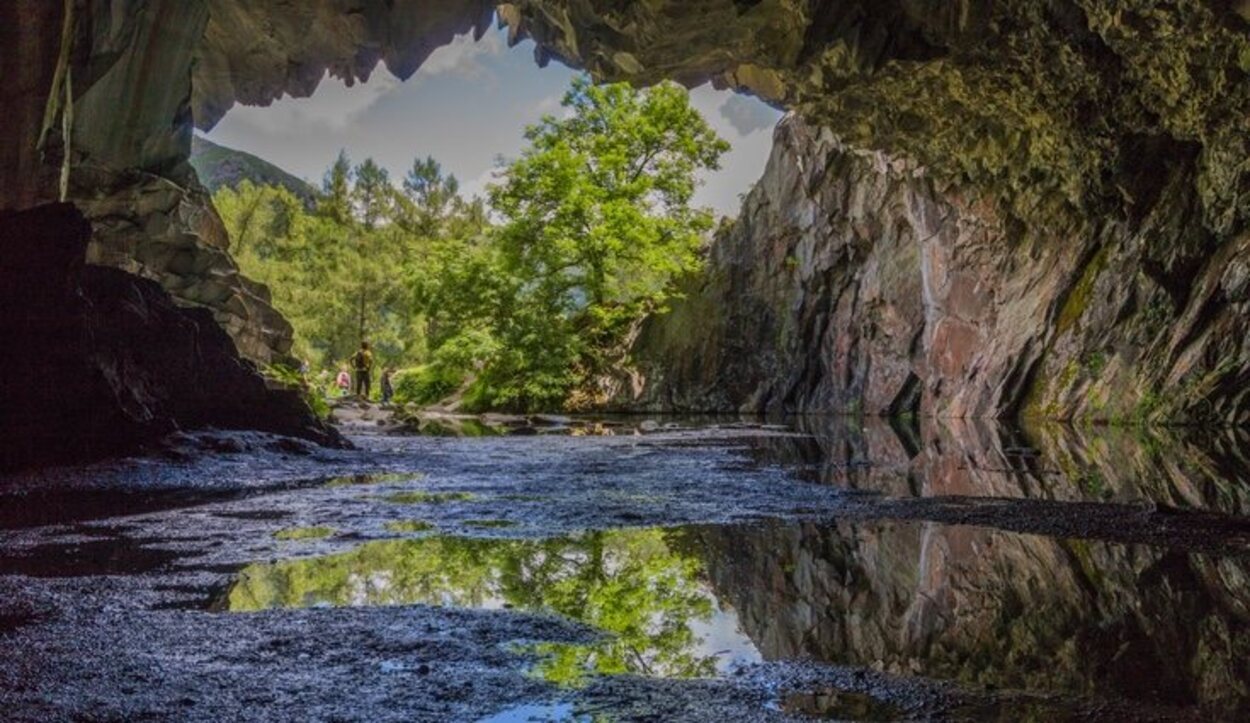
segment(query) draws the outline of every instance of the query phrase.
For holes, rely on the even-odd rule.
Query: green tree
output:
[[[381,363],[393,366],[417,361],[424,352],[424,332],[418,316],[414,318],[408,282],[410,268],[418,262],[407,253],[418,241],[395,223],[394,191],[384,170],[370,159],[354,169],[342,152],[325,176],[324,189],[315,213],[308,213],[288,191],[242,182],[237,189],[221,189],[214,199],[232,240],[234,254],[245,274],[270,288],[275,306],[290,320],[296,331],[295,354],[314,363],[333,364],[349,357],[365,333],[374,341]]]
[[[392,217],[394,191],[387,171],[368,158],[354,170],[355,183],[351,191],[354,214],[353,222],[349,223],[350,242],[355,248],[350,267],[355,284],[358,342],[381,330],[380,315],[384,314],[387,306],[393,306],[400,279],[394,272],[397,260],[395,244],[400,241],[392,228],[379,228]]]
[[[691,206],[699,170],[718,168],[720,158],[729,148],[690,104],[687,91],[669,82],[640,92],[626,84],[596,85],[585,77],[575,80],[563,101],[568,117],[548,116],[525,132],[530,146],[505,171],[501,183],[489,189],[491,205],[504,220],[494,237],[499,253],[499,275],[507,305],[494,327],[503,353],[491,362],[482,383],[494,389],[486,395],[504,406],[537,407],[561,402],[572,388],[602,371],[611,355],[616,354],[629,327],[669,298],[673,277],[699,268],[699,251],[714,222],[711,210]]]
[[[353,220],[351,187],[352,179],[352,172],[350,160],[345,151],[340,150],[338,157],[326,174],[323,181],[323,194],[319,200],[318,210],[321,215],[341,224],[348,224]]]
[[[564,99],[565,117],[549,116],[527,130],[528,146],[489,190],[488,201],[462,198],[458,181],[430,156],[415,158],[399,189],[372,158],[354,166],[342,150],[326,174],[315,212],[308,212],[287,192],[245,184],[218,192],[216,200],[244,273],[271,287],[275,304],[295,326],[297,355],[327,365],[343,362],[365,336],[373,342],[382,365],[414,365],[412,379],[438,382],[420,385],[432,395],[448,389],[464,391],[465,408],[551,409],[586,389],[618,360],[631,327],[670,298],[674,278],[698,268],[702,243],[712,226],[712,213],[691,203],[700,170],[716,168],[727,146],[689,104],[687,91],[671,83],[640,91],[623,84],[597,86],[584,78],[575,81]]]
[[[351,197],[354,203],[355,217],[364,227],[366,231],[372,231],[392,217],[394,189],[390,182],[388,172],[377,164],[372,158],[368,158],[354,170],[355,184],[351,191]]]
[[[460,209],[459,182],[454,175],[444,175],[441,164],[432,157],[428,156],[424,159],[416,158],[403,183],[404,194],[402,198],[403,217],[409,229],[422,237],[431,238],[442,234],[445,225]]]
[[[262,257],[268,257],[278,253],[281,240],[290,236],[297,218],[302,212],[302,203],[286,189],[272,186],[256,186],[249,180],[242,180],[237,189],[223,188],[214,198],[215,206],[227,229],[231,242],[231,252],[237,257],[256,254]]]

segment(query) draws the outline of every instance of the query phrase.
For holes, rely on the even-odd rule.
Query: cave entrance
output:
[[[343,393],[340,376],[354,377],[363,340],[374,363],[368,386],[374,398],[382,394],[381,374],[403,402],[464,404],[477,410],[552,411],[597,401],[591,377],[607,372],[640,319],[672,296],[671,288],[697,268],[718,223],[737,216],[741,200],[762,172],[781,113],[758,99],[705,85],[688,92],[670,84],[639,90],[623,86],[588,86],[584,74],[559,64],[537,67],[530,40],[511,46],[502,28],[475,39],[464,34],[433,53],[407,83],[380,68],[369,81],[350,87],[328,76],[308,99],[282,98],[269,107],[236,106],[212,131],[195,136],[191,161],[228,229],[231,253],[245,276],[268,286],[274,306],[294,327],[293,357],[274,366],[301,369],[314,387],[332,398]],[[353,378],[347,391],[361,393]]]

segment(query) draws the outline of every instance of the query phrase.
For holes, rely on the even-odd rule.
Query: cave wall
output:
[[[16,115],[0,119],[0,135],[19,139],[0,169],[0,209],[20,209],[60,199],[61,165],[68,152],[70,169],[64,195],[87,215],[94,228],[86,259],[94,264],[119,268],[160,283],[183,306],[207,308],[246,357],[263,364],[284,359],[291,346],[292,328],[272,306],[268,290],[243,278],[228,252],[228,234],[188,162],[192,127],[190,83],[195,52],[210,16],[206,3],[170,0],[123,0],[62,3],[21,1],[0,9],[0,23],[18,51],[0,53],[26,83],[4,91],[6,104],[20,109]],[[67,108],[62,90],[51,94],[62,50],[61,35],[69,6],[69,40],[61,72],[67,72],[73,105]],[[58,103],[47,115],[50,94]],[[47,134],[44,148],[36,147],[41,134]]]
[[[183,304],[208,307],[245,355],[263,362],[284,357],[291,329],[270,306],[267,291],[237,274],[220,221],[186,161],[192,127],[209,128],[236,102],[265,104],[285,93],[308,95],[327,71],[349,82],[366,80],[380,62],[402,78],[458,32],[484,33],[494,12],[515,38],[533,37],[539,63],[557,58],[607,80],[714,82],[795,110],[818,137],[845,147],[845,160],[831,163],[824,144],[789,146],[828,173],[803,182],[835,188],[837,174],[895,209],[883,214],[856,200],[831,206],[819,188],[756,197],[712,266],[760,315],[792,302],[802,308],[775,315],[808,326],[761,337],[759,316],[708,297],[722,316],[742,319],[749,334],[692,350],[704,364],[681,358],[677,367],[705,366],[725,348],[775,348],[769,364],[697,374],[649,372],[672,391],[644,394],[644,403],[685,398],[700,406],[810,409],[914,409],[944,414],[1006,415],[1027,408],[1049,415],[1161,415],[1156,399],[1113,399],[1134,380],[1150,380],[1152,393],[1206,399],[1205,417],[1240,421],[1241,403],[1231,391],[1205,392],[1241,382],[1243,356],[1228,337],[1242,337],[1240,270],[1217,274],[1213,259],[1238,270],[1250,211],[1250,4],[1242,0],[662,0],[638,4],[604,0],[375,0],[290,2],[228,0],[15,0],[0,9],[0,67],[6,71],[0,134],[20,141],[0,151],[0,208],[22,208],[53,198],[66,146],[71,166],[69,197],[88,213],[96,230],[89,257],[157,280]],[[68,144],[59,131],[64,113],[44,114],[61,52],[62,7],[73,11],[67,62],[75,101]],[[794,262],[752,242],[782,244],[769,222],[812,236]],[[1118,327],[1144,304],[1164,332]],[[851,158],[908,167],[871,181]],[[820,241],[853,217],[877,224]],[[898,315],[863,327],[861,317],[883,309]],[[847,215],[791,224],[798,213]],[[862,285],[872,310],[845,294]],[[751,277],[745,261],[758,251],[759,277]],[[50,132],[41,152],[30,148],[46,125]],[[853,269],[875,263],[891,277]],[[1123,258],[1134,277],[1112,273]],[[1133,344],[1153,343],[1134,360]],[[801,274],[777,273],[778,260]],[[758,203],[797,205],[763,211]],[[1091,340],[1110,327],[1113,339]]]
[[[0,307],[5,311],[0,317],[0,365],[7,371],[0,383],[5,413],[0,415],[0,473],[34,466],[61,465],[157,448],[168,434],[187,429],[250,429],[297,437],[328,445],[345,444],[338,434],[315,417],[297,389],[271,389],[252,364],[240,358],[234,344],[205,308],[180,308],[158,284],[118,269],[86,264],[86,248],[92,236],[91,225],[77,208],[69,204],[48,204],[20,212],[0,212]],[[285,444],[289,451],[308,453],[305,445]]]
[[[1250,419],[1250,346],[1243,327],[1250,307],[1250,234],[1224,239],[1203,226],[1201,202],[1190,190],[1197,170],[1194,155],[1169,151],[1145,169],[1157,188],[1140,219],[1057,214],[1045,224],[1024,222],[991,191],[942,182],[913,161],[883,153],[855,150],[830,132],[790,115],[780,124],[766,173],[746,199],[740,219],[720,232],[710,249],[707,271],[688,283],[685,298],[645,325],[634,349],[634,376],[621,385],[618,401],[628,407],[654,410],[901,414],[971,417],[1025,416],[1129,422],[1166,420],[1241,424]]]

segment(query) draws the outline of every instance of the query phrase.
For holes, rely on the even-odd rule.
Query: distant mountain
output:
[[[271,185],[285,188],[310,207],[314,204],[318,192],[311,184],[254,155],[215,144],[197,135],[192,138],[192,152],[190,160],[204,186],[214,192],[223,187],[235,188],[246,179],[257,185]]]

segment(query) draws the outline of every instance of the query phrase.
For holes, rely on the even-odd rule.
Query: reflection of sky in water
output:
[[[732,608],[726,608],[715,611],[709,620],[693,619],[688,623],[699,642],[695,646],[696,654],[702,657],[715,657],[718,672],[726,672],[740,666],[761,662],[762,658],[754,643],[743,633],[737,614]]]
[[[247,566],[227,594],[226,609],[237,612],[277,608],[424,604],[485,609],[512,608],[553,612],[607,631],[612,637],[604,643],[579,646],[538,646],[535,650],[543,660],[534,673],[557,684],[575,685],[589,673],[630,673],[669,677],[703,677],[762,660],[757,648],[743,633],[735,610],[712,594],[703,561],[668,544],[680,531],[646,529],[597,532],[543,541],[437,537],[371,542],[339,554]]]

